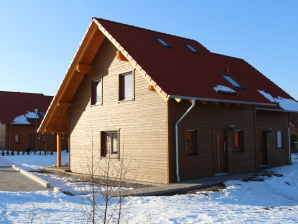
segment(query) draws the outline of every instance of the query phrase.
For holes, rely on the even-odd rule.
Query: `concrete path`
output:
[[[124,196],[148,196],[169,195],[183,193],[190,191],[199,189],[204,188],[215,185],[220,184],[226,181],[231,180],[243,179],[254,176],[254,174],[240,174],[238,175],[234,175],[216,176],[194,180],[182,182],[181,183],[165,184],[163,185],[150,187],[133,189],[134,190],[129,190],[121,192],[123,197]]]
[[[22,191],[27,191],[25,192],[34,191],[45,190],[46,188],[29,178],[25,176],[11,167],[0,167],[0,191],[9,191],[13,192]]]

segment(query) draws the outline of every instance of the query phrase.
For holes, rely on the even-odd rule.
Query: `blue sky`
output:
[[[239,57],[244,59],[298,100],[298,0],[190,0],[186,1],[170,0],[152,0],[148,1],[132,0],[121,1],[117,0],[73,0],[69,1],[55,0],[48,1],[34,0],[0,0],[0,90],[30,92],[37,92],[52,95],[56,93],[69,64],[90,22],[92,17],[99,17],[186,37],[195,39],[213,52]]]

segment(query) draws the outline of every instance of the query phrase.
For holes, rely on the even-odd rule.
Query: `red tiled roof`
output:
[[[167,95],[224,100],[252,102],[258,103],[273,104],[256,90],[262,90],[270,94],[274,97],[279,96],[285,98],[294,99],[245,61],[241,59],[213,53],[208,50],[197,41],[141,28],[101,19],[95,18],[109,33],[128,53],[157,84]],[[218,85],[223,85],[231,88],[237,91],[237,95],[225,95],[217,93],[212,89]],[[244,89],[239,91],[234,87],[221,76],[223,73],[231,75]],[[159,37],[166,41],[172,48],[163,47],[154,37]],[[200,52],[200,54],[194,53],[184,45],[186,43],[190,44]]]
[[[17,116],[26,114],[27,111],[32,111],[36,108],[40,110],[38,111],[46,112],[47,109],[53,97],[51,96],[46,96],[42,94],[29,93],[15,92],[0,91],[0,103],[1,107],[0,114],[0,122],[3,123],[11,123],[14,119]]]

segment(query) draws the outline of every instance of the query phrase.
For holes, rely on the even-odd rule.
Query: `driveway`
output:
[[[9,191],[13,192],[22,191],[27,191],[25,192],[34,191],[45,190],[46,188],[29,178],[25,176],[11,167],[11,162],[4,158],[0,156],[0,191]]]

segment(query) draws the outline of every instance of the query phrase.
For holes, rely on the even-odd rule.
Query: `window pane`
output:
[[[240,130],[236,130],[234,131],[233,132],[233,145],[234,151],[239,152],[245,151],[244,150],[244,132]]]
[[[96,103],[101,103],[102,101],[102,81],[100,81],[102,80],[98,81],[96,89]]]
[[[191,45],[190,44],[186,44],[186,45],[191,51],[195,53],[199,53],[198,50]]]
[[[133,77],[132,73],[128,73],[124,74],[121,74],[119,77],[119,100],[128,100],[133,99],[134,93],[134,88]]]
[[[277,131],[276,134],[277,148],[283,148],[283,136],[282,131]]]
[[[156,38],[157,41],[165,47],[170,47],[170,45],[164,40],[160,38]]]
[[[118,152],[118,140],[117,136],[118,137],[116,132],[112,132],[114,133],[111,133],[111,142],[112,140],[111,145],[112,143],[111,147],[111,150],[112,154],[117,154]]]
[[[196,150],[197,140],[197,135],[195,130],[185,130],[184,133],[184,144],[185,152],[188,156],[189,155],[197,154],[197,148]]]
[[[231,84],[236,87],[242,87],[229,75],[223,75],[224,78]]]
[[[92,81],[91,84],[91,104],[94,105],[98,103],[102,103],[102,81],[100,80],[95,80],[97,81]]]

